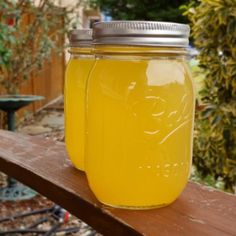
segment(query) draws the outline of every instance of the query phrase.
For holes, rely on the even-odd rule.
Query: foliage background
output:
[[[131,0],[91,0],[92,7],[99,7],[106,14],[110,16],[115,20],[150,20],[169,21],[183,23],[187,22],[188,18],[182,14],[185,10],[180,8],[179,6],[189,4],[190,0]]]
[[[16,1],[12,0],[0,0],[0,81],[0,93],[17,94],[19,91],[19,87],[23,82],[29,78],[32,72],[37,73],[46,61],[51,59],[52,52],[60,53],[65,49],[59,42],[63,41],[66,32],[68,31],[71,20],[70,15],[81,2],[80,0],[76,1],[72,6],[62,8],[55,4],[56,1],[50,0],[39,0],[36,6],[35,0],[20,0]]]
[[[233,191],[236,184],[236,46],[236,0],[202,0],[199,6],[190,8],[188,14],[192,24],[192,35],[194,40],[195,46],[199,49],[200,53],[198,57],[199,61],[199,66],[203,69],[205,76],[203,87],[200,93],[200,98],[196,113],[195,128],[194,151],[194,156],[193,160],[198,172],[203,179],[208,179],[210,175],[214,181],[223,181],[225,190]]]

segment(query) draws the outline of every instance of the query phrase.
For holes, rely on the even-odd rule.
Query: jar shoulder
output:
[[[185,83],[189,83],[193,84],[191,73],[190,69],[186,60],[163,59],[152,58],[154,59],[136,58],[136,57],[132,59],[123,57],[124,58],[117,59],[97,58],[91,74],[90,76],[102,81],[111,80],[118,80],[117,83],[122,83],[123,80],[130,81],[139,80],[146,80],[147,85],[154,86],[163,85],[171,83],[177,83],[181,84]]]

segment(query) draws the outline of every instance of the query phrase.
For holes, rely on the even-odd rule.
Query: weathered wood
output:
[[[134,210],[125,210],[117,209],[105,206],[98,202],[88,186],[85,174],[72,167],[70,161],[68,161],[66,151],[63,143],[57,143],[41,138],[12,133],[5,131],[0,131],[0,170],[28,185],[68,210],[73,214],[86,222],[97,230],[105,235],[121,236],[126,235],[130,236],[135,235],[169,235],[173,236],[178,235],[212,235],[217,236],[232,235],[236,235],[236,196],[228,194],[193,183],[189,183],[182,195],[171,205],[167,207],[159,209],[138,211]]]

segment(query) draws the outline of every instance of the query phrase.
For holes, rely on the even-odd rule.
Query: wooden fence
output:
[[[32,75],[30,79],[20,88],[21,94],[34,95],[40,95],[45,97],[45,99],[41,101],[35,102],[28,106],[22,109],[17,113],[19,118],[22,118],[26,113],[30,113],[35,112],[39,109],[58,97],[63,94],[64,81],[65,63],[64,54],[60,55],[56,54],[53,54],[50,61],[45,64],[41,72],[34,76]],[[0,127],[3,128],[5,117],[3,112],[0,112]]]
[[[65,57],[64,53],[60,54],[53,53],[50,60],[46,62],[40,72],[36,74],[32,73],[29,80],[24,83],[20,89],[20,93],[26,95],[40,95],[45,97],[44,100],[33,103],[17,112],[17,117],[22,118],[26,113],[30,113],[35,112],[39,109],[58,97],[63,94],[64,81],[65,65]],[[0,128],[4,128],[5,118],[5,114],[0,111]],[[60,40],[59,45],[63,47],[64,43],[64,39],[63,36]],[[25,25],[31,19],[28,15],[25,20]]]
[[[45,98],[44,100],[32,103],[32,104],[25,108],[26,109],[31,112],[35,112],[36,111],[50,102],[59,96],[63,94],[64,80],[65,66],[65,62],[64,55],[58,56],[60,55],[54,54],[53,53],[51,60],[45,64],[42,71],[36,75],[31,77],[31,79],[24,84],[21,89],[21,94],[28,94],[44,96]]]

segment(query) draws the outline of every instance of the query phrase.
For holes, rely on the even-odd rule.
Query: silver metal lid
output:
[[[168,22],[146,21],[113,21],[109,22],[98,22],[93,25],[93,44],[98,45],[102,45],[106,44],[111,45],[129,45],[152,46],[158,46],[165,47],[163,46],[174,47],[188,47],[189,41],[188,39],[190,31],[190,27],[188,25]]]
[[[74,29],[70,31],[69,32],[69,36],[70,46],[73,47],[78,47],[76,46],[82,47],[91,46],[92,42],[92,29]]]

